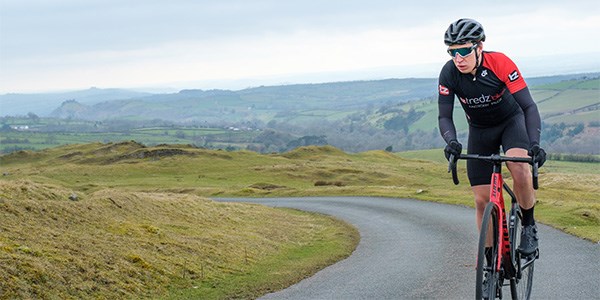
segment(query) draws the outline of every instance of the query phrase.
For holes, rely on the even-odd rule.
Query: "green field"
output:
[[[64,119],[29,117],[3,117],[0,135],[0,154],[18,150],[37,150],[60,145],[93,142],[116,142],[124,140],[134,140],[149,146],[161,144],[189,144],[209,148],[238,149],[261,149],[265,152],[284,151],[288,141],[253,143],[254,138],[262,133],[255,128],[245,128],[237,131],[220,128],[204,128],[197,126],[176,125],[158,119],[172,115],[186,115],[178,118],[177,122],[190,118],[199,118],[196,124],[227,123],[254,124],[262,130],[275,130],[288,137],[312,136],[325,134],[327,140],[338,141],[335,145],[348,151],[364,151],[374,148],[351,149],[346,132],[355,132],[373,138],[364,145],[381,145],[391,130],[406,135],[410,145],[394,145],[395,150],[429,148],[440,139],[435,133],[420,141],[419,137],[438,131],[438,109],[436,96],[426,96],[409,101],[402,98],[408,89],[415,92],[420,88],[427,90],[427,81],[415,80],[412,85],[404,86],[405,81],[360,82],[337,84],[266,87],[241,91],[236,97],[233,92],[194,92],[157,96],[179,101],[177,106],[168,105],[164,102],[124,101],[100,105],[97,109],[103,112],[102,117],[111,118],[111,110],[131,111],[131,115],[105,121],[82,121],[71,118]],[[590,148],[591,141],[600,118],[600,79],[582,77],[578,79],[535,85],[530,87],[546,128],[564,123],[568,128],[554,134],[548,143],[563,137],[573,138],[568,134],[574,127],[585,126],[578,137],[580,143]],[[461,135],[467,131],[467,122],[460,104],[456,100],[454,112],[454,122]],[[384,129],[387,120],[405,116],[401,127]],[[11,130],[10,126],[28,125],[28,130]],[[413,119],[405,117],[412,111],[419,115]]]
[[[546,85],[539,85],[531,87],[531,93],[538,106],[543,121],[550,123],[558,123],[562,122],[570,124],[596,122],[600,121],[600,112],[598,108],[600,105],[600,79],[592,79],[588,80],[565,81]],[[411,130],[419,129],[428,132],[437,126],[437,122],[438,110],[436,101],[424,100],[419,102],[403,104],[404,110],[407,111],[412,107],[419,111],[423,111],[427,114],[411,126]],[[456,124],[457,130],[466,130],[467,126],[463,111],[457,101],[454,112],[454,120]]]
[[[584,80],[565,81],[551,84],[532,86],[531,91],[532,95],[537,104],[543,121],[550,124],[558,123],[575,124],[582,123],[587,124],[600,121],[600,112],[598,108],[600,105],[600,79],[590,79]],[[399,104],[397,106],[406,112],[412,109],[426,113],[409,127],[409,132],[415,132],[419,130],[427,133],[437,129],[438,125],[438,112],[437,99],[433,98]],[[456,101],[454,111],[454,120],[457,130],[463,132],[467,130],[467,122],[462,109],[458,101]],[[375,124],[379,120],[392,118],[394,114],[386,115],[374,115],[369,118],[370,122]]]
[[[338,196],[349,195],[404,197],[462,205],[472,206],[471,194],[461,165],[461,186],[452,185],[441,150],[398,153],[375,151],[351,154],[332,147],[303,147],[281,154],[260,154],[248,151],[225,151],[201,149],[190,146],[164,145],[150,147],[134,142],[71,145],[46,149],[42,151],[20,151],[0,157],[0,217],[3,221],[0,233],[0,278],[5,288],[3,298],[49,298],[74,299],[83,297],[106,298],[156,297],[163,298],[253,298],[270,291],[283,288],[350,254],[358,242],[357,231],[340,222],[318,215],[247,204],[219,203],[211,201],[210,197]],[[600,204],[598,199],[600,176],[597,163],[550,162],[541,171],[536,217],[539,221],[595,242],[600,241]],[[77,201],[67,200],[73,194],[77,194]]]
[[[79,131],[71,129],[67,131],[57,131],[47,132],[35,130],[36,126],[30,130],[12,130],[2,132],[0,136],[0,153],[7,153],[17,150],[38,150],[63,145],[87,143],[100,141],[105,143],[129,140],[134,140],[146,145],[173,144],[191,144],[218,148],[234,147],[238,149],[245,149],[259,132],[250,130],[237,130],[217,128],[198,128],[169,126],[165,127],[135,128],[126,130],[99,132],[83,130]],[[93,126],[93,122],[80,121],[68,124],[71,128],[79,125],[88,127]],[[38,126],[52,126],[47,124],[38,124]]]

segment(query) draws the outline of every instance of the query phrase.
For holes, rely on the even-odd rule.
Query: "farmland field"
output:
[[[12,131],[2,132],[0,140],[0,153],[6,153],[17,150],[39,150],[60,145],[90,143],[91,142],[100,142],[107,143],[133,140],[146,145],[171,144],[193,144],[201,146],[209,145],[213,147],[213,143],[217,143],[226,147],[236,144],[243,148],[259,133],[255,131],[213,128],[157,127],[151,128],[140,128],[122,131],[106,132],[44,132],[31,130],[23,131]]]

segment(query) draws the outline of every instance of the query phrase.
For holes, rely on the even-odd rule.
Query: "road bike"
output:
[[[459,184],[456,165],[458,159],[471,160],[481,160],[491,163],[493,167],[490,186],[490,202],[486,205],[483,215],[479,238],[476,273],[476,299],[502,299],[502,290],[507,279],[512,299],[529,299],[531,295],[535,260],[539,257],[539,251],[529,255],[522,254],[517,248],[520,243],[522,228],[521,224],[522,216],[521,210],[514,193],[503,180],[501,172],[503,162],[512,162],[529,163],[532,167],[533,188],[538,190],[538,167],[532,158],[502,156],[497,154],[486,156],[471,154],[462,154],[457,158],[450,156],[448,171],[452,173],[454,183]],[[503,190],[507,192],[511,198],[510,211],[507,218],[504,199]]]

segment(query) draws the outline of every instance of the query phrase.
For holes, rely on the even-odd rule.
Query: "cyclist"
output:
[[[506,56],[500,52],[483,51],[483,43],[486,37],[482,25],[473,19],[459,19],[451,24],[445,32],[444,41],[452,58],[443,67],[439,75],[438,98],[440,132],[447,145],[444,150],[447,160],[452,153],[457,157],[462,151],[462,145],[458,140],[453,118],[453,111],[455,95],[457,96],[465,112],[469,127],[467,152],[482,155],[499,154],[500,145],[507,156],[524,157],[531,156],[541,167],[546,160],[546,153],[540,146],[541,120],[537,107],[522,76],[516,65]],[[514,190],[523,214],[523,228],[519,250],[526,255],[534,253],[538,246],[537,228],[535,224],[534,215],[535,196],[528,163],[506,163],[514,182]],[[477,224],[480,229],[483,211],[489,201],[490,181],[493,165],[477,160],[468,160],[467,165],[467,173],[475,199]]]

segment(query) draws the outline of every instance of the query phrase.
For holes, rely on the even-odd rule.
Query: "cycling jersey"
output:
[[[465,112],[470,126],[480,128],[492,127],[518,114],[524,113],[528,136],[530,144],[539,143],[541,122],[537,107],[532,98],[526,83],[516,65],[504,54],[497,52],[482,51],[482,65],[478,67],[475,75],[462,73],[457,69],[452,60],[448,61],[441,70],[438,89],[439,119],[440,131],[446,143],[456,138],[456,131],[452,117],[455,96],[457,96]]]

